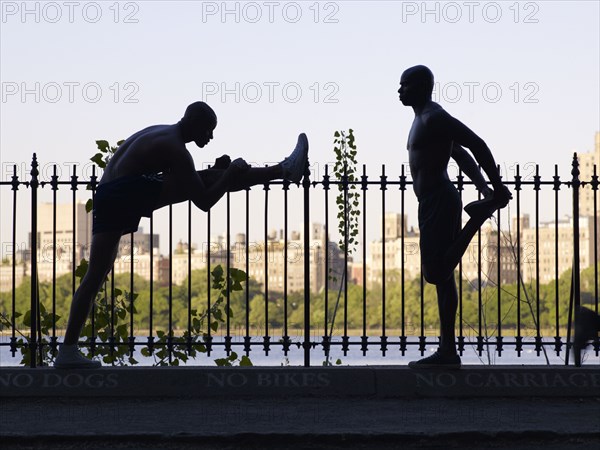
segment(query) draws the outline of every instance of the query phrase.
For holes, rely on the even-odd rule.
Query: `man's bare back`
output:
[[[137,132],[125,140],[120,146],[105,168],[100,184],[106,183],[121,177],[155,173],[168,172],[177,160],[183,158],[187,164],[192,158],[185,146],[185,143],[177,126],[171,125],[154,125]],[[204,146],[212,137],[212,131],[206,136]]]

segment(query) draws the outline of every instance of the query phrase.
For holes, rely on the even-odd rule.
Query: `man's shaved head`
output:
[[[217,124],[217,118],[213,109],[206,103],[199,101],[189,105],[186,109],[183,117],[178,124],[181,130],[182,136],[186,142],[196,141],[197,145],[202,146],[198,142],[203,141],[207,133],[211,135]]]
[[[217,119],[215,112],[209,105],[204,102],[199,101],[191,104],[186,108],[182,122],[187,122],[196,126],[209,126],[213,128],[216,127]]]
[[[402,75],[402,79],[410,80],[415,84],[421,87],[429,96],[432,93],[434,85],[434,78],[433,74],[429,68],[423,65],[416,65],[405,70]]]

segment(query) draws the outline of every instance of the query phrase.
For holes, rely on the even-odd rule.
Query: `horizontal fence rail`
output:
[[[387,177],[384,165],[378,179],[369,178],[363,165],[362,176],[332,178],[326,165],[324,175],[317,180],[306,175],[299,186],[281,180],[236,193],[227,193],[224,199],[225,225],[223,240],[213,241],[215,212],[205,213],[206,240],[201,249],[205,275],[193,268],[193,239],[198,239],[191,201],[187,203],[187,243],[173,248],[173,228],[183,220],[168,206],[168,255],[162,257],[156,250],[155,217],[150,217],[148,242],[137,245],[131,232],[129,254],[123,254],[119,264],[129,265],[126,286],[117,283],[114,267],[101,293],[109,311],[108,323],[93,310],[88,325],[91,336],[79,343],[93,355],[101,348],[127,349],[127,357],[119,363],[135,363],[135,356],[151,357],[162,350],[161,362],[172,365],[194,355],[194,350],[234,361],[239,353],[251,358],[259,355],[278,360],[300,356],[305,366],[332,362],[332,354],[345,357],[357,348],[362,356],[370,352],[399,362],[415,351],[423,355],[429,346],[438,344],[436,290],[426,283],[419,269],[411,266],[418,256],[418,236],[406,224],[407,190],[413,185],[403,166],[400,177]],[[457,342],[461,355],[471,346],[488,363],[510,350],[519,357],[529,347],[548,362],[548,351],[568,362],[572,328],[580,303],[598,312],[598,241],[597,202],[598,180],[595,165],[589,179],[580,180],[579,163],[575,153],[570,180],[561,180],[556,166],[553,178],[543,180],[536,165],[532,180],[524,179],[517,164],[514,177],[503,180],[514,194],[508,209],[515,212],[514,227],[505,227],[508,208],[497,212],[491,226],[474,238],[475,278],[465,277],[465,256],[456,270],[458,287]],[[77,194],[93,198],[99,180],[95,170],[85,179],[77,174],[74,166],[67,180],[59,178],[55,164],[51,176],[41,179],[35,153],[27,177],[18,177],[16,164],[10,180],[0,180],[0,189],[12,191],[12,206],[4,205],[3,220],[11,219],[10,252],[2,255],[3,290],[0,294],[1,331],[0,350],[7,349],[18,364],[18,353],[27,354],[24,363],[32,367],[43,364],[56,353],[69,311],[56,300],[72,296],[77,288],[77,267],[85,256],[89,237],[75,234],[82,227]],[[226,281],[236,268],[251,276],[241,292],[220,294],[213,289],[215,267],[222,267]],[[70,248],[65,249],[57,193],[69,189],[71,198]],[[554,222],[543,228],[540,222],[540,190],[553,190]],[[559,193],[563,187],[572,190],[571,221],[565,229],[559,218]],[[44,234],[40,234],[39,192],[52,192],[51,225],[44,223]],[[280,195],[283,227],[278,239],[269,233],[274,193]],[[262,213],[264,222],[260,243],[250,242],[251,218]],[[368,242],[373,229],[371,208],[380,208],[379,238]],[[522,208],[525,193],[534,197],[533,227]],[[302,217],[302,235],[290,234],[289,218],[292,213]],[[593,199],[593,210],[580,220],[581,192]],[[29,231],[29,247],[18,252],[17,231]],[[61,280],[61,260],[69,253],[69,286]],[[146,282],[139,277],[141,256],[136,250],[140,245],[148,250],[144,255]],[[461,196],[470,183],[459,173],[454,182]],[[324,214],[323,227],[312,231],[311,215]],[[185,275],[182,279],[175,264],[179,255],[185,255]],[[351,235],[347,215],[357,214],[359,227]],[[51,264],[51,275],[40,280],[40,264]],[[196,340],[198,312],[203,311],[204,328]],[[28,190],[30,207],[21,204],[19,191]],[[25,210],[30,216],[30,224],[19,223],[19,212]],[[553,257],[553,274],[543,275],[540,267],[548,267]],[[244,231],[244,239],[232,235],[232,227]],[[582,246],[586,252],[585,267],[580,267]],[[598,338],[592,347],[596,357],[600,351]],[[143,299],[135,294],[141,284],[145,293]],[[232,207],[233,195],[244,206]],[[262,198],[262,205],[256,202],[250,191]],[[571,259],[566,276],[564,258]],[[523,242],[526,232],[534,241]],[[223,313],[213,308],[222,303]],[[392,220],[387,213],[399,211]],[[49,245],[41,249],[40,238]],[[185,281],[176,285],[175,276]]]

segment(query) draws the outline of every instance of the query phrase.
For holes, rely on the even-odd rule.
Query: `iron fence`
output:
[[[346,355],[354,346],[364,355],[375,348],[384,358],[394,349],[394,355],[401,358],[413,347],[423,355],[428,345],[437,343],[438,337],[426,335],[436,320],[427,320],[427,311],[437,311],[437,306],[426,306],[426,286],[421,273],[415,280],[408,277],[405,254],[401,256],[399,266],[388,267],[390,240],[386,238],[386,201],[391,189],[399,191],[399,235],[394,237],[404,253],[408,239],[415,239],[407,230],[405,213],[406,191],[413,184],[403,167],[400,177],[389,179],[383,166],[379,179],[369,179],[365,166],[361,177],[333,179],[326,168],[321,180],[311,180],[307,174],[298,188],[287,182],[272,182],[263,186],[264,208],[264,280],[262,287],[264,322],[259,337],[251,329],[251,308],[250,288],[244,290],[240,308],[232,312],[244,318],[236,332],[230,313],[224,319],[224,330],[216,337],[209,326],[201,342],[209,355],[220,346],[227,356],[237,350],[249,355],[262,351],[266,355],[278,348],[286,355],[301,352],[305,367],[315,360],[315,351],[321,351],[327,359],[334,348]],[[496,262],[493,266],[495,283],[483,278],[481,231],[477,237],[477,282],[469,295],[476,297],[476,324],[469,324],[465,317],[465,298],[470,288],[462,276],[458,276],[459,304],[457,318],[457,345],[461,355],[470,343],[470,331],[477,354],[490,351],[500,356],[510,347],[519,357],[526,346],[532,346],[538,356],[549,347],[568,364],[572,322],[582,298],[580,272],[580,191],[586,187],[593,193],[593,213],[586,219],[592,223],[587,240],[593,248],[593,257],[587,262],[594,274],[586,305],[598,312],[598,243],[597,202],[598,180],[595,165],[590,179],[580,180],[579,162],[575,153],[570,179],[561,181],[557,165],[552,179],[543,180],[536,165],[533,180],[524,180],[517,165],[514,178],[503,180],[515,194],[510,206],[516,209],[516,243],[510,238],[512,249],[506,246],[502,224],[504,210],[496,212],[495,231]],[[41,309],[56,312],[57,284],[57,191],[68,187],[72,194],[72,240],[75,244],[77,191],[85,187],[94,193],[99,180],[94,169],[87,180],[77,175],[75,166],[68,179],[61,180],[55,167],[49,179],[41,179],[35,153],[27,179],[18,176],[16,164],[10,181],[0,181],[0,187],[12,189],[11,234],[13,257],[2,263],[10,269],[10,294],[0,304],[0,311],[10,318],[7,331],[9,339],[0,343],[14,355],[25,345],[33,357],[28,361],[31,367],[42,364],[42,351],[46,346],[53,354],[58,348],[60,331],[55,320],[50,326],[47,340],[43,339]],[[108,335],[100,336],[95,332],[95,315],[91,316],[92,338],[79,344],[93,350],[101,345],[126,346],[132,355],[144,348],[152,352],[162,345],[171,353],[178,342],[187,343],[188,350],[198,343],[191,340],[193,313],[192,272],[192,204],[188,201],[187,244],[188,258],[186,296],[188,335],[177,334],[186,330],[174,318],[173,250],[173,210],[168,206],[168,278],[166,342],[157,342],[155,285],[154,244],[150,243],[148,331],[144,337],[134,325],[135,311],[130,310],[127,339],[120,339],[114,326],[110,326]],[[350,279],[351,243],[347,227],[342,223],[342,253],[336,263],[342,267],[340,279],[332,281],[332,249],[331,192],[334,187],[344,197],[353,186],[360,191],[361,202],[355,205],[362,217],[360,233],[356,237],[362,266],[357,264],[356,280]],[[275,294],[283,303],[281,318],[276,327],[271,324],[273,290],[269,284],[268,230],[270,189],[280,187],[283,197],[283,290]],[[17,193],[22,187],[29,191],[31,221],[29,225],[30,310],[25,327],[18,324],[17,297],[17,239],[19,202]],[[290,323],[289,258],[289,211],[301,209],[303,218],[302,251],[303,286],[301,290],[302,302],[302,323]],[[40,292],[38,273],[38,194],[40,190],[52,190],[53,217],[52,274],[49,291]],[[572,272],[568,290],[562,289],[559,262],[561,254],[559,226],[559,192],[563,186],[572,190],[572,236],[568,245],[572,251]],[[522,193],[530,187],[535,195],[535,240],[535,274],[528,289],[523,280]],[[311,268],[314,262],[310,228],[311,212],[323,208],[325,218],[324,229],[323,290],[315,293],[311,286]],[[380,190],[381,235],[374,245],[380,247],[381,257],[375,269],[368,241],[368,203],[375,194],[367,195],[370,188]],[[551,187],[554,192],[554,242],[540,242],[540,190]],[[540,244],[554,247],[553,299],[540,295]],[[231,206],[229,193],[225,196],[226,216],[224,272],[228,275],[232,269]],[[214,260],[211,256],[211,214],[206,213],[206,284],[210,286]],[[513,304],[507,312],[502,274],[508,270],[514,274],[512,289]],[[250,234],[250,190],[245,190],[245,206],[244,225],[246,236]],[[523,332],[523,307],[534,325],[534,335],[528,340]],[[77,248],[72,245],[71,292],[76,290]],[[196,301],[196,306],[205,308],[211,324],[211,290],[207,289],[205,298]],[[134,249],[131,245],[129,291],[135,292]],[[302,205],[289,206],[289,190],[300,190]],[[114,273],[105,292],[114,314]],[[250,273],[250,253],[246,244],[242,262],[236,266]],[[471,184],[459,173],[454,182],[462,198],[465,186]],[[368,281],[374,271],[381,273],[372,293]],[[488,330],[488,309],[492,310],[495,321],[493,333]],[[507,251],[514,261],[511,269],[500,261]],[[485,289],[491,286],[496,302],[483,298]],[[344,214],[348,205],[342,201],[334,206]],[[150,240],[154,234],[154,220],[150,217]],[[599,354],[600,346],[597,338],[594,343],[595,356]],[[225,300],[228,310],[232,302],[229,290]],[[18,341],[19,331],[28,335],[25,341]],[[356,320],[348,319],[357,310],[360,317]],[[553,320],[542,325],[543,314]],[[412,314],[418,318],[416,324],[407,317]],[[127,300],[133,305],[136,297],[130,296]],[[373,319],[373,310],[377,310],[378,320]],[[509,313],[513,316],[508,326],[507,319]],[[418,283],[418,295],[412,291]],[[417,312],[409,312],[417,304]],[[462,273],[462,261],[457,272]],[[351,289],[354,301],[349,299]]]

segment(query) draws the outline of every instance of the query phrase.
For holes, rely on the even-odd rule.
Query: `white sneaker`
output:
[[[61,369],[92,369],[99,368],[102,366],[100,361],[91,360],[83,356],[78,349],[77,344],[69,345],[61,344],[59,348],[58,354],[54,362],[54,368]]]
[[[302,179],[306,171],[308,163],[308,151],[309,147],[307,137],[303,132],[298,137],[297,145],[294,150],[281,164],[283,168],[284,172],[283,178],[295,183],[299,183]]]

